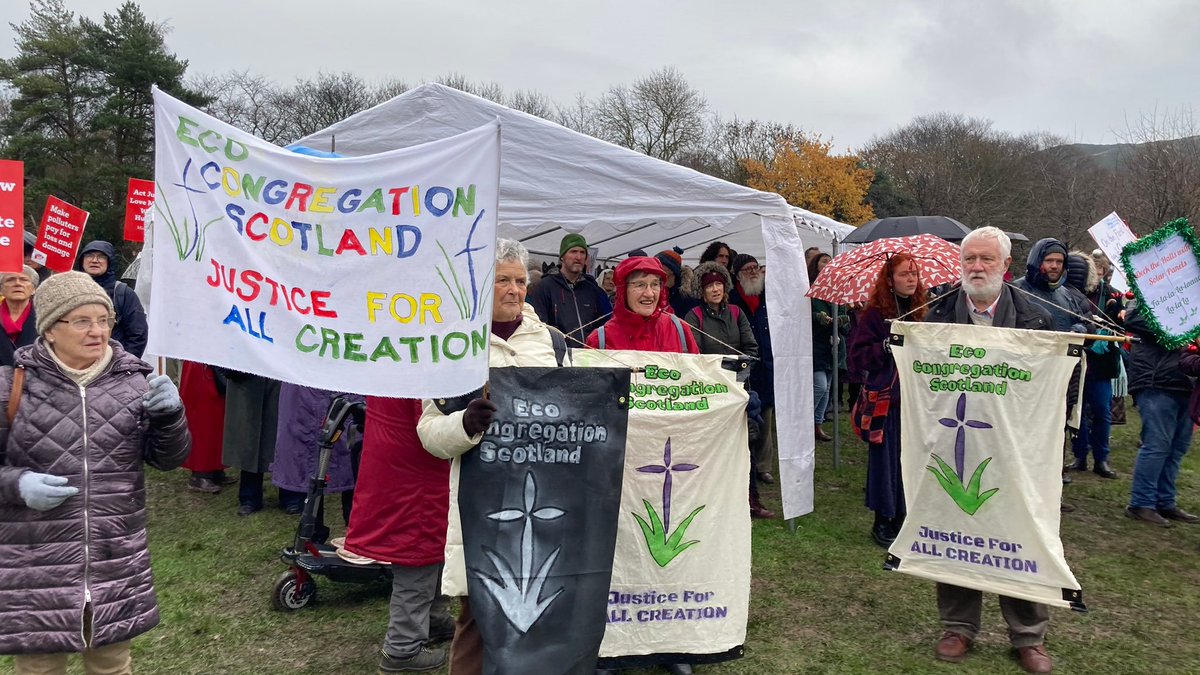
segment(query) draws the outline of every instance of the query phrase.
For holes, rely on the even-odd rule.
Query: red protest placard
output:
[[[71,270],[82,240],[83,232],[89,213],[58,198],[50,196],[47,201],[40,225],[39,232],[31,257],[36,262],[56,272],[65,272]]]
[[[23,162],[11,160],[0,160],[0,273],[21,272],[23,268],[23,187],[24,183],[23,172]]]
[[[152,180],[129,178],[124,225],[124,240],[132,242],[143,242],[146,217],[153,203],[155,187]]]

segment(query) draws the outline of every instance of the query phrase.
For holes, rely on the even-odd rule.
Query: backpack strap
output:
[[[6,412],[8,422],[10,427],[18,411],[19,406],[25,379],[25,371],[23,366],[18,366],[13,368],[12,382],[12,386]]]
[[[114,285],[113,301],[115,318],[118,320],[123,316],[124,309],[127,303],[127,293],[133,292],[128,285],[121,281],[117,280]]]
[[[698,323],[698,327],[702,332],[703,330],[704,315],[700,306],[692,308],[692,313],[697,317]]]
[[[670,317],[676,329],[682,353],[689,353],[683,327],[682,322],[675,314],[668,314]]]
[[[730,310],[733,321],[736,324],[739,320],[741,310],[738,305],[730,303],[728,306]]]
[[[605,349],[605,326],[601,325],[597,330],[598,338],[598,349]]]

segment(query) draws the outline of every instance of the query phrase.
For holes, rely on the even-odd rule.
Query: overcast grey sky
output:
[[[590,97],[667,65],[676,67],[722,116],[791,122],[834,141],[836,149],[853,148],[922,114],[946,110],[991,119],[999,129],[1015,132],[1046,131],[1087,143],[1118,143],[1128,120],[1141,113],[1196,107],[1200,85],[1200,3],[1183,0],[964,1],[918,2],[763,0],[756,2],[553,1],[246,0],[144,0],[139,4],[151,19],[169,23],[168,47],[190,62],[190,73],[248,69],[285,83],[323,71],[351,71],[372,82],[392,77],[414,84],[453,71],[475,80],[496,81],[508,90],[532,88],[565,105],[580,92]],[[0,58],[14,54],[12,23],[26,20],[29,6],[22,0],[1,0]],[[66,0],[73,12],[95,18],[117,8],[119,0]]]

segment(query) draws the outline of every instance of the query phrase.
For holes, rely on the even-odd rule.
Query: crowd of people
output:
[[[188,489],[210,495],[237,484],[238,516],[249,517],[265,508],[265,477],[270,474],[281,510],[300,513],[315,467],[318,429],[335,393],[198,363],[182,363],[178,386],[140,360],[146,344],[146,315],[132,288],[115,278],[115,250],[105,241],[84,247],[74,272],[50,275],[33,267],[1,276],[0,405],[8,411],[0,429],[0,557],[21,562],[0,569],[0,653],[17,654],[17,673],[64,672],[68,653],[81,653],[90,672],[130,672],[129,640],[158,622],[146,543],[143,463],[165,470],[181,466],[191,471]],[[865,505],[875,515],[869,536],[884,548],[895,540],[906,514],[900,458],[900,392],[895,363],[885,345],[893,319],[1103,334],[1126,332],[1138,338],[1127,349],[1106,340],[1088,340],[1086,377],[1076,379],[1071,398],[1083,403],[1063,477],[1089,468],[1106,480],[1119,478],[1108,462],[1113,409],[1124,392],[1131,394],[1143,421],[1127,516],[1160,527],[1200,521],[1176,502],[1175,480],[1200,410],[1194,379],[1200,372],[1200,354],[1160,345],[1141,307],[1110,287],[1111,265],[1102,255],[1071,251],[1053,238],[1033,245],[1023,277],[1010,285],[1011,241],[996,227],[973,230],[961,243],[961,284],[928,289],[915,259],[902,253],[886,259],[862,307],[811,300],[815,439],[831,440],[822,425],[853,406],[867,450]],[[764,264],[718,240],[707,245],[694,268],[683,264],[683,250],[634,251],[592,276],[586,238],[574,232],[562,238],[557,266],[539,271],[518,241],[498,241],[489,353],[491,366],[570,366],[573,348],[728,355],[752,364],[742,378],[749,393],[747,507],[751,518],[773,519],[757,488],[776,479],[775,386]],[[348,434],[335,446],[325,491],[342,494],[346,537],[331,539],[323,515],[314,539],[348,560],[391,565],[393,588],[378,670],[391,673],[436,669],[449,660],[453,673],[480,673],[484,648],[468,599],[458,516],[459,458],[478,444],[498,411],[483,391],[452,399],[419,401],[368,397],[361,441]],[[934,650],[938,660],[965,660],[980,628],[981,592],[938,583],[936,600],[944,631]],[[1002,596],[1000,606],[1021,665],[1027,672],[1050,672],[1053,663],[1043,644],[1050,617],[1043,604]],[[661,660],[602,658],[598,674],[653,662],[672,674],[693,672],[685,654],[667,650]],[[806,262],[810,283],[831,263],[830,254],[810,248]],[[458,618],[451,616],[449,598],[459,598]]]

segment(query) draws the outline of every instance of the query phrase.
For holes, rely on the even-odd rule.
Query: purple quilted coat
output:
[[[147,544],[143,461],[165,471],[182,465],[192,444],[183,412],[151,418],[143,409],[142,396],[147,390],[146,374],[151,368],[110,340],[114,355],[109,370],[82,389],[55,366],[42,339],[15,352],[16,363],[25,368],[26,377],[19,409],[11,429],[3,412],[11,395],[12,369],[0,368],[0,654],[82,652],[85,603],[91,601],[93,614],[92,647],[128,640],[154,627],[159,619],[153,587]],[[26,507],[19,494],[18,479],[26,470],[66,477],[80,492],[52,510],[43,513]]]

